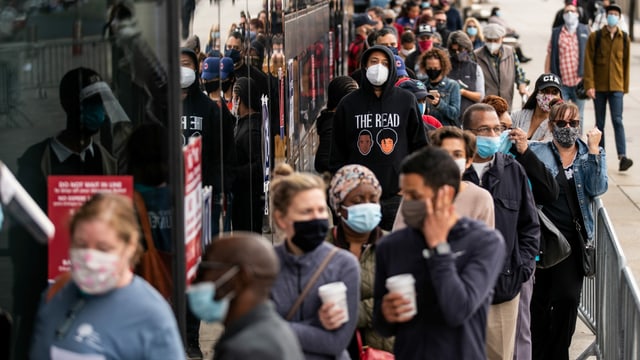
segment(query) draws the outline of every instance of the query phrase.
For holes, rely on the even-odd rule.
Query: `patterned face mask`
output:
[[[543,111],[548,113],[550,110],[550,102],[558,97],[556,95],[539,93],[536,96],[536,100],[539,108]]]
[[[580,127],[573,128],[575,127],[563,127],[561,128],[554,125],[552,133],[553,133],[553,137],[559,145],[565,148],[569,148],[572,147],[580,136]]]

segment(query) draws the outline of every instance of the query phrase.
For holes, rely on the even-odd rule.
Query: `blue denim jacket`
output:
[[[608,179],[605,154],[604,150],[601,146],[599,155],[588,154],[588,145],[579,138],[577,141],[578,148],[578,152],[574,161],[574,179],[581,212],[588,238],[593,240],[594,230],[594,217],[592,212],[591,205],[593,198],[602,194],[607,191],[608,185]],[[554,177],[559,173],[558,165],[559,153],[553,142],[531,142],[528,147],[534,152],[550,171]]]
[[[461,127],[461,123],[459,119],[461,98],[460,91],[460,85],[455,81],[446,77],[445,77],[436,85],[431,84],[427,78],[423,81],[428,90],[437,90],[440,95],[440,101],[436,107],[427,102],[429,109],[429,114],[435,117],[444,125]]]

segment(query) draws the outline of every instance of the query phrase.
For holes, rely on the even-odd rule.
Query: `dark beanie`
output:
[[[348,76],[338,76],[331,81],[328,86],[328,96],[327,109],[334,110],[342,99],[345,96],[358,88],[356,81],[352,78]]]
[[[254,80],[244,77],[240,77],[242,78],[237,79],[234,85],[233,89],[233,93],[237,95],[243,103],[253,110],[258,112],[261,111],[260,92]]]
[[[102,79],[98,73],[92,69],[80,67],[69,71],[63,77],[60,82],[59,89],[59,96],[61,105],[67,114],[79,114],[80,110],[80,94],[81,90],[90,85],[97,82],[102,81]]]

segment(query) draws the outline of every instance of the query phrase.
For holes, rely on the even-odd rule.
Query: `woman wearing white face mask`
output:
[[[74,214],[70,224],[71,245],[70,252],[72,281],[57,283],[45,294],[37,316],[30,357],[34,359],[64,359],[89,356],[93,359],[135,359],[184,358],[184,352],[173,313],[159,293],[143,280],[133,274],[132,269],[139,257],[140,249],[137,218],[131,201],[124,196],[111,194],[96,194]]]
[[[375,266],[375,254],[376,242],[386,233],[378,225],[382,216],[379,202],[382,191],[380,184],[372,171],[362,165],[346,165],[337,171],[331,181],[329,192],[330,203],[334,213],[338,214],[340,221],[329,233],[329,241],[335,245],[349,251],[359,259],[361,272],[360,297],[357,327],[361,335],[363,345],[389,352],[393,352],[393,339],[380,337],[373,329],[372,319],[373,309],[373,289]],[[352,340],[351,350],[357,348]],[[356,358],[355,353],[351,351],[352,358]]]
[[[474,134],[469,131],[464,131],[459,128],[450,126],[444,126],[431,132],[430,137],[431,145],[443,148],[452,156],[460,168],[461,176],[467,168],[471,167],[476,150],[476,138]],[[469,181],[461,181],[460,188],[457,195],[454,200],[454,205],[459,215],[482,221],[490,227],[494,229],[494,202],[492,196],[488,191]],[[399,210],[393,228],[393,232],[406,227],[402,214],[402,204]]]
[[[557,75],[550,73],[540,75],[536,82],[535,89],[521,110],[512,113],[513,127],[522,129],[527,135],[527,139],[535,141],[550,141],[553,137],[548,126],[549,113],[551,106],[551,102],[556,99],[562,99],[561,84],[560,78]]]

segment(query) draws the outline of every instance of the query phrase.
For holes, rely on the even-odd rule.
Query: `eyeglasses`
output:
[[[479,128],[473,129],[468,129],[480,135],[486,136],[487,135],[491,135],[492,133],[499,134],[503,131],[506,130],[506,127],[502,125],[493,127],[484,126]]]
[[[574,128],[576,128],[580,126],[580,120],[553,120],[554,124],[559,128],[563,128],[569,125]]]

